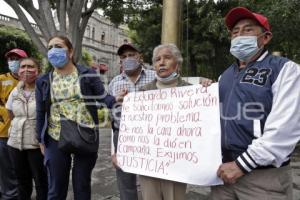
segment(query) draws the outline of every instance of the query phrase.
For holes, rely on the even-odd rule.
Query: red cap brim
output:
[[[13,49],[11,50],[5,54],[5,58],[9,57],[11,55],[16,55],[20,57],[20,58],[24,58],[28,57],[26,52],[24,50],[18,49]]]

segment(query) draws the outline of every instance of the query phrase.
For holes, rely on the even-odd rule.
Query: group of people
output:
[[[138,48],[131,44],[123,44],[118,50],[118,54],[120,58],[120,63],[123,68],[123,72],[112,80],[109,85],[109,93],[117,97],[117,99],[121,99],[129,92],[134,92],[184,86],[190,85],[190,84],[181,79],[179,72],[183,61],[182,55],[177,47],[173,44],[163,44],[156,47],[153,52],[152,64],[155,70],[148,70],[144,68],[141,57],[141,53]],[[141,185],[142,195],[144,200],[162,199],[184,199],[186,188],[186,184],[182,183],[144,176],[139,176],[139,181]],[[138,199],[136,175],[131,173],[126,173],[119,168],[116,157],[118,140],[121,110],[121,107],[115,107],[113,115],[112,126],[114,134],[114,139],[113,137],[115,154],[112,155],[112,162],[116,169],[117,180],[120,193],[120,199],[125,200],[136,200]]]
[[[236,62],[227,68],[221,75],[218,82],[220,99],[222,163],[216,173],[223,181],[225,185],[212,186],[210,199],[216,200],[293,199],[293,186],[291,168],[289,164],[291,155],[300,137],[300,94],[299,90],[300,82],[300,66],[292,61],[285,58],[272,55],[266,48],[272,37],[271,28],[267,18],[261,14],[255,13],[243,7],[237,7],[230,10],[225,17],[225,23],[230,33],[231,40],[230,53],[236,58]],[[143,68],[138,49],[131,45],[124,45],[120,47],[118,53],[124,73],[114,78],[109,87],[109,92],[121,99],[129,92],[159,89],[184,86],[190,84],[182,81],[179,74],[182,61],[181,53],[176,46],[171,44],[158,45],[154,50],[152,62],[155,70],[155,78]],[[167,180],[139,175],[139,179],[143,200],[185,200],[186,184]],[[137,200],[136,175],[124,172],[118,168],[116,157],[120,109],[116,112],[113,126],[114,132],[114,141],[115,153],[112,157],[112,163],[116,166],[118,183],[120,194],[122,200]],[[207,88],[213,81],[209,79],[202,79],[201,84]]]
[[[1,103],[0,107],[1,111],[0,122],[0,177],[1,199],[30,199],[33,188],[32,180],[33,178],[36,191],[37,199],[46,199],[47,195],[47,179],[46,170],[43,164],[43,156],[40,150],[35,128],[36,122],[35,81],[40,73],[41,67],[39,63],[36,59],[27,56],[26,52],[20,49],[13,49],[5,54],[10,72],[5,74],[0,75],[0,79]]]
[[[1,200],[31,200],[33,185],[33,179],[36,192],[36,200],[62,200],[67,198],[69,182],[69,175],[72,167],[72,180],[75,199],[91,199],[91,174],[98,156],[97,151],[86,153],[75,153],[65,152],[57,148],[61,133],[67,131],[61,128],[61,115],[79,124],[83,124],[95,129],[99,135],[96,128],[99,122],[97,112],[98,104],[105,105],[110,109],[115,103],[115,97],[108,95],[104,88],[99,75],[92,69],[74,63],[73,54],[74,50],[72,44],[66,36],[55,36],[49,39],[47,59],[53,68],[46,74],[39,76],[41,69],[39,62],[35,59],[27,56],[26,52],[20,49],[13,49],[5,55],[7,59],[10,72],[0,76],[1,107],[0,163],[0,182]]]
[[[97,151],[86,153],[72,153],[63,151],[58,147],[61,136],[65,130],[61,128],[61,116],[80,124],[84,124],[91,128],[97,128],[99,123],[97,111],[100,104],[112,109],[113,142],[115,151],[112,157],[112,162],[115,167],[119,191],[121,200],[138,200],[137,175],[122,171],[118,166],[117,157],[117,148],[121,110],[121,103],[126,93],[191,85],[180,78],[180,70],[183,60],[180,50],[173,44],[161,44],[154,49],[152,61],[154,70],[149,70],[144,67],[141,52],[134,44],[122,44],[118,50],[122,72],[111,81],[107,93],[98,75],[94,70],[75,63],[73,58],[74,50],[72,44],[66,36],[53,36],[48,42],[48,60],[53,68],[47,73],[39,76],[41,67],[37,60],[27,56],[26,52],[20,49],[12,49],[6,55],[10,72],[0,76],[0,185],[1,199],[30,199],[34,180],[36,191],[36,198],[40,200],[65,200],[68,192],[70,170],[72,174],[74,199],[83,200],[91,199],[91,174],[98,156]],[[215,200],[262,199],[292,199],[292,177],[289,157],[294,149],[300,137],[300,95],[299,91],[300,81],[300,66],[286,58],[273,56],[266,48],[272,37],[271,28],[266,17],[242,7],[238,7],[229,11],[225,18],[225,23],[231,35],[230,53],[236,58],[236,62],[229,66],[219,78],[219,88],[221,111],[222,164],[216,173],[224,181],[224,185],[212,186],[211,199]],[[139,176],[143,200],[184,200],[187,184],[146,176]],[[212,81],[205,78],[201,83],[208,88]],[[238,105],[242,106],[243,111],[241,114]]]

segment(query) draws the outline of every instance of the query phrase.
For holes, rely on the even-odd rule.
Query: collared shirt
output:
[[[142,68],[141,72],[136,81],[134,82],[132,82],[128,76],[123,72],[123,73],[113,78],[109,85],[109,89],[108,90],[110,95],[117,96],[122,90],[123,89],[128,89],[128,92],[138,92],[140,88],[149,83],[155,79],[155,71]]]
[[[110,82],[108,91],[110,95],[117,96],[122,90],[128,88],[128,92],[137,92],[145,85],[149,83],[155,79],[155,75],[156,73],[155,71],[142,68],[141,72],[135,82],[132,82],[128,76],[123,72],[123,73],[117,76]],[[113,128],[118,129],[120,124],[121,108],[121,106],[118,106],[113,109],[112,113],[113,123]]]

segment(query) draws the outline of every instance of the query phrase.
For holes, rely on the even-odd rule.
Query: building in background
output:
[[[92,55],[94,64],[92,66],[98,68],[100,72],[106,71],[104,77],[109,81],[116,75],[120,73],[119,66],[119,59],[116,53],[118,48],[121,44],[129,42],[130,39],[127,35],[127,26],[121,25],[118,27],[116,26],[107,19],[102,16],[96,12],[94,12],[90,19],[86,28],[83,40],[83,47]]]
[[[98,12],[94,12],[90,18],[83,37],[82,48],[84,48],[92,55],[93,61],[92,67],[98,70],[102,75],[102,80],[107,83],[109,81],[116,75],[120,73],[119,66],[119,59],[116,52],[118,48],[121,44],[129,42],[130,40],[127,34],[127,27],[124,25],[117,26],[112,23],[107,19],[99,14]],[[0,14],[0,25],[11,26],[19,29],[24,30],[22,25],[18,19]],[[38,27],[34,24],[32,24],[37,33],[41,35]]]

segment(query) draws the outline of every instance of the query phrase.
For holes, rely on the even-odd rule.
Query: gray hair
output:
[[[158,46],[154,48],[153,52],[152,63],[154,64],[158,53],[161,49],[165,49],[166,48],[170,50],[172,54],[175,58],[179,67],[180,66],[182,65],[183,59],[180,51],[175,44],[169,43],[171,44],[164,44],[158,45]]]

